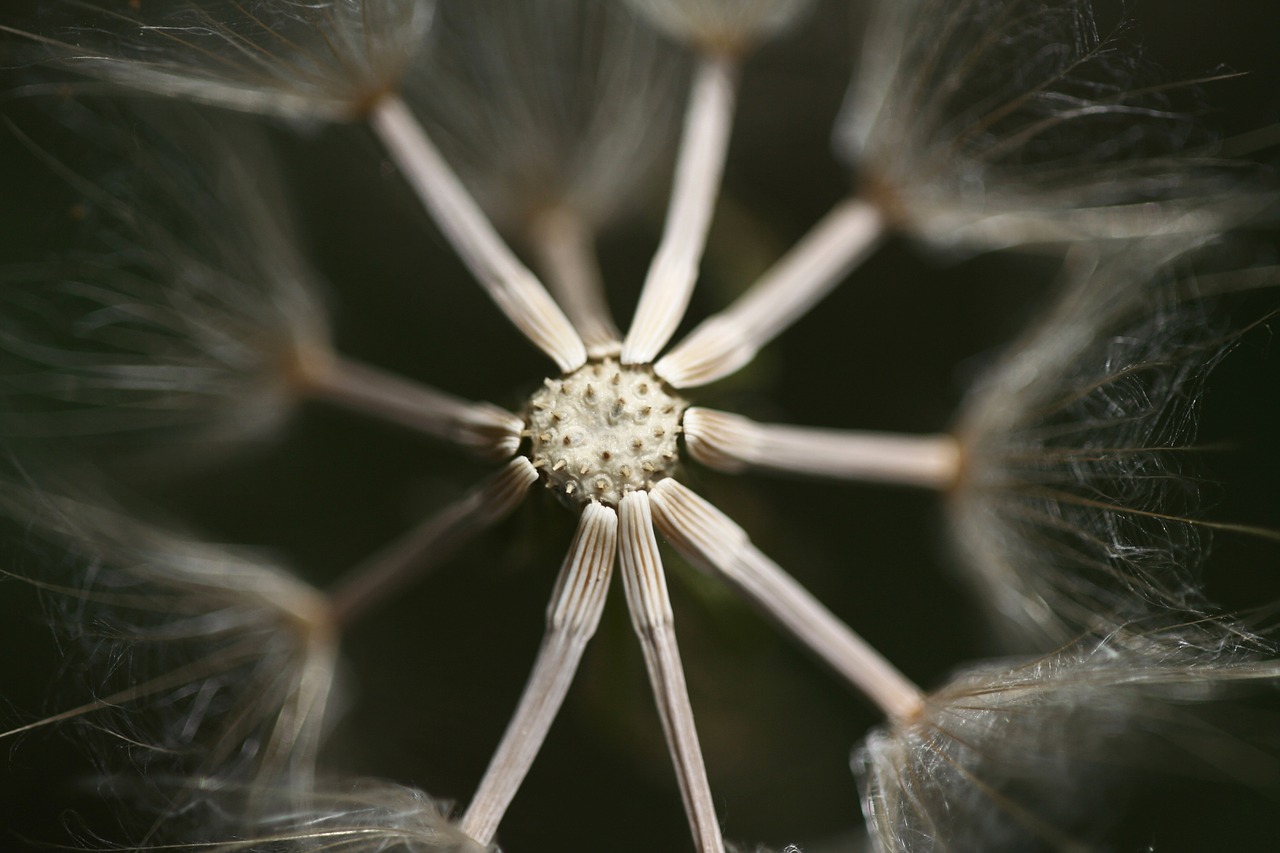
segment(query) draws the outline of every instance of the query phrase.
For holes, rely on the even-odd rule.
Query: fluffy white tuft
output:
[[[152,437],[161,429],[204,440],[255,437],[277,429],[296,401],[298,374],[309,360],[329,354],[328,318],[312,273],[298,255],[263,140],[247,133],[230,134],[192,116],[161,130],[126,113],[107,121],[87,113],[70,115],[71,130],[104,140],[104,155],[115,171],[128,162],[130,171],[91,180],[62,170],[85,197],[89,250],[65,262],[7,271],[0,297],[0,348],[5,354],[0,383],[4,404],[0,433],[9,436],[73,436],[137,433]]]
[[[596,229],[634,205],[672,141],[688,63],[679,52],[639,23],[624,5],[576,0],[526,0],[516,5],[500,0],[475,0],[441,7],[433,35],[437,41],[420,73],[413,77],[405,95],[474,196],[498,224],[524,238],[541,212],[566,210]]]
[[[38,34],[7,29],[46,46],[52,64],[107,83],[166,97],[182,98],[237,110],[300,119],[346,120],[359,116],[380,96],[395,89],[424,44],[434,8],[430,0],[210,0],[128,4],[134,11],[122,11],[120,3],[92,0],[85,2],[66,2],[47,11],[54,21]]]
[[[74,719],[108,736],[91,738],[106,773],[217,773],[229,783],[305,786],[312,775],[334,677],[337,639],[323,595],[284,569],[246,551],[208,544],[146,523],[100,500],[89,502],[28,485],[25,472],[15,467],[0,480],[0,514],[23,533],[28,554],[26,565],[10,574],[43,590],[70,652],[63,681],[66,693],[56,714],[15,731]]]
[[[1171,105],[1172,93],[1192,93],[1191,85],[1150,81],[1135,50],[1117,37],[1100,37],[1088,0],[877,0],[835,138],[837,151],[855,167],[864,193],[878,202],[899,227],[940,247],[967,250],[1171,234],[1207,234],[1241,221],[1264,208],[1275,195],[1231,172],[1246,168],[1188,152],[1197,132],[1186,113]]]
[[[877,850],[922,853],[929,851],[1093,851],[1119,804],[1114,795],[1126,776],[1145,765],[1204,772],[1214,769],[1204,764],[1242,744],[1230,734],[1197,718],[1197,706],[1249,682],[1275,686],[1280,666],[1264,645],[1247,640],[1230,624],[1207,621],[1152,634],[1122,630],[1104,637],[1083,640],[1031,662],[990,662],[962,673],[929,698],[917,719],[872,733],[853,760],[864,798],[864,810]]]
[[[757,42],[778,34],[796,21],[812,5],[812,0],[627,0],[628,4],[645,16],[656,26],[678,40],[691,42],[704,50],[734,54],[742,52]]]
[[[494,849],[469,838],[448,819],[448,804],[435,801],[419,790],[378,780],[363,779],[326,782],[303,795],[291,789],[255,790],[252,808],[246,812],[242,807],[244,791],[222,785],[218,779],[188,780],[183,787],[198,787],[208,795],[201,809],[210,814],[183,843],[141,845],[140,850],[177,850],[210,853],[238,853],[242,851],[270,851],[274,853],[447,853],[482,853]],[[232,804],[229,808],[218,809],[223,800]]]
[[[1059,644],[1085,630],[1098,630],[1164,611],[1207,612],[1198,576],[1207,525],[1198,519],[1200,493],[1190,467],[1204,380],[1231,344],[1206,318],[1204,300],[1186,297],[1188,261],[1153,252],[1128,252],[1122,257],[1076,269],[1063,297],[975,387],[955,429],[963,457],[962,475],[948,502],[951,526],[963,567],[979,585],[980,597],[1020,639],[1039,649]]]

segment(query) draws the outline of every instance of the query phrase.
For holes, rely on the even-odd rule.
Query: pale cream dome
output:
[[[584,503],[594,500],[615,507],[626,493],[646,489],[674,472],[677,461],[677,438],[686,401],[670,393],[647,365],[630,366],[609,359],[588,364],[562,378],[544,380],[544,386],[531,396],[528,417],[532,463],[544,474],[548,487],[573,501]]]

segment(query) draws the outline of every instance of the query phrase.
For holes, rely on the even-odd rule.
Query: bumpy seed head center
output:
[[[668,391],[648,366],[630,366],[608,359],[588,364],[560,379],[545,379],[544,386],[531,396],[528,416],[532,462],[544,475],[547,486],[572,502],[585,503],[595,500],[614,507],[628,491],[646,490],[673,473],[677,460],[677,438],[680,420],[687,403]]]

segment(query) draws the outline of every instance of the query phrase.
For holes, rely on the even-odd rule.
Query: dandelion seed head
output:
[[[1177,251],[1136,252],[1077,270],[1059,302],[975,388],[957,429],[966,458],[964,473],[948,505],[962,565],[980,585],[982,598],[1022,640],[1034,636],[1036,645],[1061,643],[1107,619],[1122,623],[1164,609],[1201,611],[1209,605],[1199,591],[1198,572],[1205,534],[1196,525],[1200,497],[1189,459],[1203,384],[1224,351],[1217,328],[1204,317],[1203,304],[1177,294],[1182,265]]]
[[[127,848],[136,851],[207,851],[211,853],[246,853],[253,850],[275,853],[325,853],[332,850],[359,853],[485,853],[497,848],[475,842],[449,820],[450,803],[435,800],[419,790],[377,779],[322,779],[302,791],[287,785],[247,785],[219,776],[161,776],[152,781],[158,789],[187,793],[192,799],[181,815],[170,815],[143,839]]]
[[[1136,51],[1122,47],[1122,33],[1100,34],[1088,0],[1056,0],[1031,6],[1015,0],[888,0],[876,4],[835,137],[836,151],[853,166],[864,189],[905,230],[937,247],[960,251],[1173,234],[1209,234],[1249,218],[1266,207],[1274,191],[1242,186],[1234,165],[1211,157],[1209,142],[1186,110],[1173,106],[1178,88],[1189,97],[1194,87],[1155,84]]]
[[[929,697],[917,718],[873,732],[855,755],[854,765],[864,797],[864,811],[878,851],[1046,850],[1094,850],[1117,806],[1113,792],[1148,763],[1206,771],[1197,759],[1231,744],[1232,732],[1199,726],[1193,704],[1212,700],[1235,688],[1275,680],[1278,668],[1267,647],[1232,625],[1209,621],[1150,632],[1122,628],[1107,636],[1084,638],[1047,656],[1024,662],[991,662],[968,669]],[[1189,745],[1184,753],[1178,746],[1184,736]]]
[[[715,52],[739,53],[756,43],[782,32],[810,7],[812,0],[628,0],[629,4],[651,20],[655,25],[677,39],[688,41]]]
[[[615,507],[626,493],[646,489],[674,472],[678,458],[677,438],[686,402],[668,390],[648,366],[622,365],[608,359],[588,364],[561,379],[550,379],[531,397],[528,417],[531,436],[531,460],[542,472],[548,487],[577,505],[595,501]]]
[[[7,411],[0,418],[0,433],[12,436],[71,436],[162,433],[219,441],[265,436],[279,428],[297,403],[306,374],[329,353],[328,315],[314,274],[300,258],[264,140],[243,126],[217,134],[206,121],[178,110],[179,122],[145,111],[84,111],[68,116],[69,130],[91,134],[107,155],[124,157],[135,166],[127,175],[70,176],[94,207],[97,230],[81,239],[88,248],[68,262],[9,270],[1,293],[0,346],[7,354],[0,378]]]
[[[59,64],[119,87],[301,122],[362,119],[437,228],[499,312],[560,368],[516,413],[458,396],[480,362],[421,363],[421,381],[334,349],[314,284],[248,144],[206,158],[204,139],[177,154],[199,168],[159,170],[158,208],[106,186],[90,194],[112,221],[104,253],[39,279],[49,290],[0,292],[0,342],[24,367],[0,378],[16,400],[41,395],[64,407],[63,429],[138,429],[213,422],[230,435],[276,427],[299,399],[345,408],[506,465],[364,557],[322,593],[264,557],[161,529],[82,490],[0,486],[0,511],[23,526],[50,570],[37,578],[90,663],[92,701],[55,716],[92,722],[128,749],[95,751],[117,789],[169,788],[164,801],[129,806],[160,817],[139,849],[477,853],[490,848],[542,751],[605,609],[616,564],[696,850],[727,850],[681,658],[660,540],[762,611],[890,720],[868,738],[856,762],[871,832],[884,851],[1029,849],[1042,840],[1066,850],[1104,829],[1111,784],[1187,705],[1222,697],[1231,683],[1278,680],[1274,652],[1230,620],[1208,618],[1194,573],[1203,546],[1181,513],[1195,498],[1171,451],[1191,438],[1200,369],[1213,362],[1195,306],[1148,285],[1147,254],[1090,271],[973,396],[956,435],[912,436],[765,422],[708,410],[692,414],[674,390],[728,378],[851,274],[894,226],[942,247],[986,248],[1090,238],[1090,254],[1112,237],[1198,233],[1239,217],[1249,203],[1193,160],[1147,155],[1143,134],[1182,136],[1183,123],[1096,34],[1086,0],[870,0],[877,15],[839,136],[863,191],[840,202],[746,291],[663,357],[699,286],[710,300],[739,264],[707,250],[716,210],[755,204],[721,185],[735,125],[740,94],[769,94],[743,66],[752,48],[798,19],[811,0],[455,0],[426,31],[432,4],[413,0],[149,0],[73,24],[84,45],[47,41]],[[743,527],[681,482],[684,448],[709,467],[931,488],[947,493],[960,554],[1000,616],[1038,646],[1090,634],[1041,659],[976,665],[930,696],[842,620],[843,602],[822,602],[753,541],[747,527],[776,520],[764,512]],[[498,611],[439,604],[370,626],[368,615],[468,550],[526,500],[538,479],[579,518],[549,601],[531,674],[466,810],[454,824],[443,807],[410,788],[316,777],[341,632],[394,628],[395,651],[369,644],[379,668],[415,655],[428,666],[412,682],[372,677],[371,713],[413,717],[402,774],[460,793],[447,765],[423,767],[417,750],[466,700],[430,664],[454,609],[483,634]],[[680,103],[687,107],[667,215],[628,331],[615,327],[606,282],[625,253],[595,239],[641,196]],[[440,327],[471,322],[435,282],[438,302],[420,317],[420,341],[459,360]],[[312,502],[303,536],[347,538],[346,519]],[[314,475],[369,458],[355,426]],[[482,680],[492,670],[454,649],[445,654]],[[733,217],[726,242],[752,238],[751,217]],[[412,240],[342,247],[352,260]],[[357,303],[384,266],[359,264]],[[13,421],[33,433],[58,431],[22,413]],[[822,380],[849,356],[808,369]],[[1137,118],[1151,122],[1129,135],[1111,132]],[[476,354],[500,358],[482,330]],[[786,184],[802,174],[772,162]]]
[[[407,87],[404,95],[474,196],[498,226],[524,240],[545,211],[567,211],[597,230],[635,207],[671,146],[688,62],[680,50],[637,21],[625,4],[569,0],[529,0],[516,4],[493,0],[442,4],[433,31],[434,46]]]
[[[81,647],[85,666],[72,681],[93,695],[70,715],[133,745],[140,766],[218,772],[227,780],[306,786],[311,775],[336,668],[336,635],[325,596],[292,574],[248,551],[215,546],[144,522],[106,502],[68,497],[26,485],[17,474],[8,473],[0,482],[0,514],[24,528],[33,553],[49,553],[49,564],[40,571],[14,575],[44,591],[73,645]],[[41,478],[47,483],[57,478],[45,471]]]
[[[375,100],[397,88],[426,43],[434,6],[429,0],[282,0],[275,2],[220,0],[182,3],[140,3],[127,12],[114,3],[67,3],[63,27],[54,34],[24,34],[48,48],[54,64],[85,76],[167,98],[180,98],[226,108],[299,120],[349,120],[360,116]]]

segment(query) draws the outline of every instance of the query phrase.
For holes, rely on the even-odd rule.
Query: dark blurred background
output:
[[[573,527],[561,506],[538,494],[511,519],[350,634],[344,646],[341,698],[328,759],[334,770],[394,779],[465,804],[497,743],[528,672],[542,630],[543,608]],[[781,422],[916,432],[945,430],[975,375],[1043,304],[1057,273],[1051,258],[1005,254],[947,263],[895,239],[739,377],[696,397],[710,404]],[[517,408],[548,366],[489,307],[362,131],[330,130],[301,135],[274,131],[309,257],[331,285],[338,344],[348,353],[467,396]],[[879,717],[855,695],[717,584],[671,556],[668,568],[686,671],[720,816],[731,839],[810,851],[849,849],[861,819],[849,753]],[[281,437],[173,478],[142,462],[120,474],[168,509],[193,519],[212,539],[265,546],[317,584],[325,583],[485,474],[488,468],[409,434],[332,410],[308,407]],[[918,683],[937,686],[958,664],[996,652],[982,615],[950,562],[939,500],[913,491],[763,477],[731,478],[691,466],[685,479],[746,527],[760,546]],[[502,826],[498,841],[511,853],[628,853],[689,850],[686,823],[620,590],[616,590],[552,734]],[[850,177],[830,154],[829,131],[849,77],[857,3],[826,2],[788,38],[764,48],[747,67],[722,201],[692,319],[721,306],[848,190]],[[1233,68],[1246,75],[1210,86],[1205,122],[1227,136],[1280,123],[1279,13],[1258,0],[1162,0],[1131,5],[1134,34],[1170,79]],[[1229,448],[1206,459],[1216,518],[1280,527],[1280,358],[1265,325],[1248,335],[1215,376],[1205,401],[1202,439]],[[66,843],[69,835],[111,831],[73,728],[50,727],[1,743],[0,819],[11,831],[0,850]],[[1172,779],[1139,792],[1115,848],[1128,851],[1271,850],[1277,833],[1275,796],[1224,779]],[[7,129],[0,128],[0,261],[38,261],[59,246],[81,199]],[[20,582],[0,584],[0,729],[60,708],[48,683],[60,656],[33,591]],[[1280,549],[1257,539],[1218,536],[1207,581],[1219,600],[1243,609],[1279,600]],[[606,235],[600,247],[616,315],[625,324],[660,226],[663,196],[658,186],[644,216]],[[23,133],[39,133],[42,108],[10,98],[0,110]],[[1264,294],[1224,305],[1246,323],[1273,308]],[[78,142],[54,136],[37,144],[74,164]],[[1280,733],[1280,718],[1264,707],[1253,710]],[[28,21],[20,12],[0,12],[0,24]],[[1098,3],[1104,19],[1118,15],[1117,3]]]

